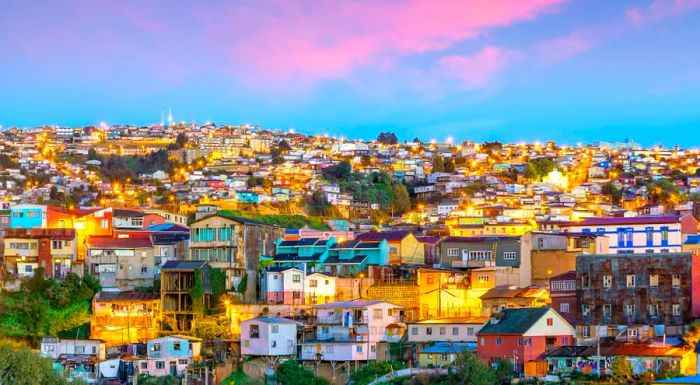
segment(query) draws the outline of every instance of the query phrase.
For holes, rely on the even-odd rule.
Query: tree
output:
[[[352,171],[352,167],[349,162],[344,160],[335,165],[333,165],[326,167],[321,170],[322,175],[324,179],[331,181],[348,180]]]
[[[396,135],[394,133],[390,132],[381,132],[378,136],[377,141],[380,143],[387,145],[394,145],[398,143],[398,139]]]
[[[632,374],[631,366],[629,362],[625,356],[617,356],[613,358],[611,365],[611,370],[613,379],[622,383],[631,378]]]
[[[514,369],[512,361],[508,359],[499,359],[501,358],[495,360],[494,365],[495,372],[498,382],[502,384],[510,384],[513,376]]]
[[[613,182],[606,182],[602,187],[601,192],[603,195],[608,196],[613,204],[618,205],[620,204],[623,195],[622,190],[617,188]]]
[[[27,385],[34,385],[38,384],[47,385],[65,385],[69,383],[65,377],[61,375],[53,368],[53,364],[50,359],[43,357],[36,353],[25,347],[20,348],[16,348],[7,344],[0,344],[0,384]],[[82,380],[72,380],[70,383],[76,385],[85,383]]]
[[[694,351],[697,345],[700,340],[700,324],[696,322],[693,322],[685,333],[682,337],[683,342]]]
[[[445,172],[452,173],[453,173],[455,169],[455,165],[454,161],[450,158],[451,159],[446,159],[444,162],[444,168]]]
[[[407,189],[405,185],[401,183],[396,183],[392,185],[393,199],[392,205],[393,205],[394,214],[400,215],[410,210],[411,206],[410,196]]]
[[[433,159],[432,166],[432,171],[433,173],[437,173],[444,172],[445,168],[443,159],[440,155],[436,155]]]
[[[446,383],[449,385],[461,385],[465,384],[476,385],[491,385],[495,384],[497,380],[496,373],[484,362],[479,359],[474,353],[467,352],[458,357],[454,364],[457,370],[453,373],[449,374]]]
[[[329,385],[330,383],[326,380],[322,378],[316,377],[312,371],[295,360],[287,360],[278,366],[275,375],[275,379],[278,384],[285,385]]]

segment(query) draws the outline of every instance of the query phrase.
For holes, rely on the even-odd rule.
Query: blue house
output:
[[[240,202],[241,203],[247,203],[258,204],[259,202],[259,196],[257,193],[247,190],[239,190],[241,191],[236,191],[236,200]]]
[[[322,269],[327,272],[340,275],[347,274],[353,274],[365,270],[368,265],[388,266],[389,262],[390,246],[386,239],[379,241],[364,241],[355,239],[336,244],[329,249],[328,256],[322,263]]]
[[[24,204],[21,204],[10,207],[10,228],[22,228],[26,229],[35,228],[45,228],[47,221],[46,206],[42,205]]]
[[[307,272],[316,272],[323,261],[327,259],[329,248],[336,244],[335,238],[331,237],[327,240],[316,238],[303,238],[296,240],[289,240],[279,239],[276,243],[276,253],[273,259],[275,266],[280,267],[296,267]]]
[[[148,374],[154,376],[164,376],[168,375],[177,376],[181,376],[200,354],[202,344],[201,339],[187,336],[174,335],[147,341],[147,359],[140,360],[138,367],[139,374]]]

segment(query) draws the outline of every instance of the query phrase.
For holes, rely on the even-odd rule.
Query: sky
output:
[[[700,0],[446,0],[432,1],[410,0],[313,0],[189,1],[1,0],[0,5],[0,125],[25,127],[38,125],[147,124],[159,122],[169,108],[177,121],[259,124],[264,127],[369,139],[384,131],[393,131],[402,139],[444,140],[447,136],[460,140],[526,142],[553,140],[565,143],[632,140],[645,144],[700,146]]]

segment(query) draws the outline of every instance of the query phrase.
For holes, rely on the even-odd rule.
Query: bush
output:
[[[386,361],[384,362],[371,362],[357,371],[351,374],[350,379],[352,381],[357,385],[363,385],[368,384],[377,378],[389,373],[394,370],[405,368],[405,363],[397,361]]]
[[[330,382],[322,378],[316,377],[311,369],[303,366],[297,361],[293,360],[288,360],[279,365],[275,374],[275,378],[278,384],[285,385],[330,385]]]

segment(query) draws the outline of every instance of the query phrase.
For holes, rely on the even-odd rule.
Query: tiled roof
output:
[[[499,315],[503,317],[495,323],[488,322],[479,330],[478,335],[494,335],[503,334],[520,335],[526,332],[551,309],[548,307],[541,307],[539,308],[529,308],[503,309]]]

